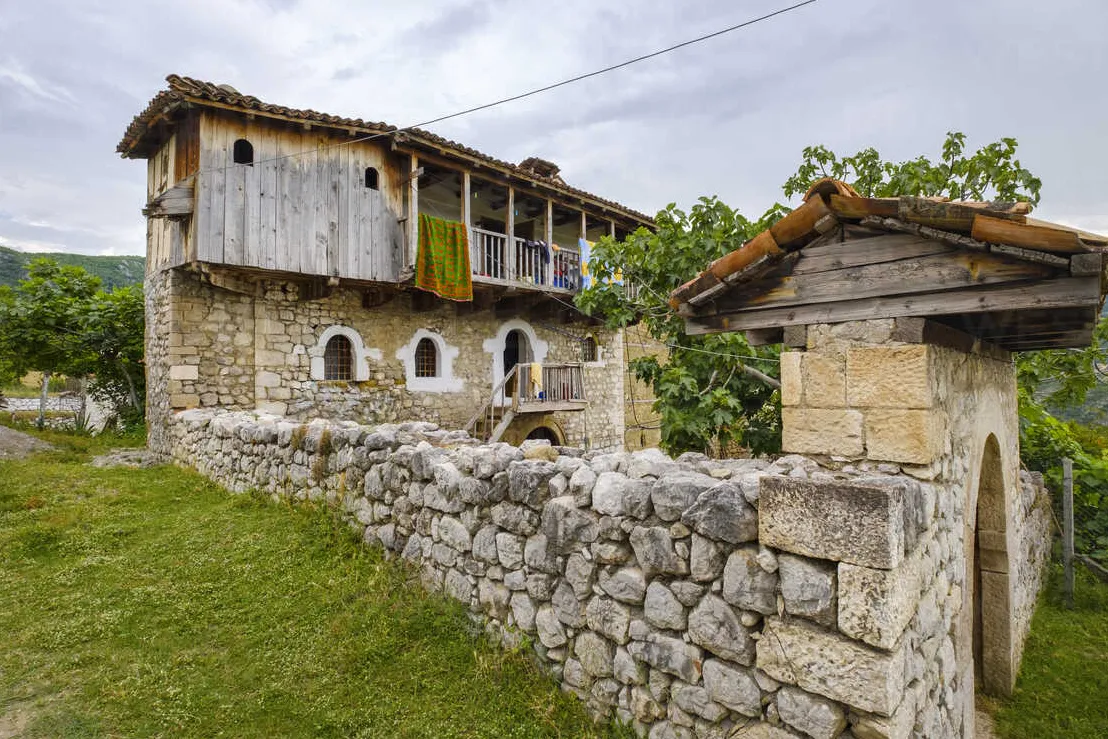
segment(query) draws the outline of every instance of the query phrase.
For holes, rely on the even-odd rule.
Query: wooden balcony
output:
[[[490,398],[467,423],[465,429],[485,441],[498,441],[516,416],[523,414],[559,412],[581,412],[588,406],[585,390],[583,364],[539,364],[541,383],[533,372],[534,364],[518,364],[511,369],[494,389]]]
[[[562,292],[570,294],[577,292],[581,286],[581,255],[576,249],[559,248],[555,251],[546,245],[472,227],[469,236],[471,265],[474,282],[518,288]]]

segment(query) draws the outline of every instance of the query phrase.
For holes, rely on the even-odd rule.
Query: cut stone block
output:
[[[882,649],[892,649],[917,609],[920,591],[920,577],[918,560],[914,556],[894,570],[881,570],[844,563],[838,565],[838,627],[845,634]]]
[[[853,347],[847,353],[847,400],[850,407],[869,408],[932,408],[935,400],[930,380],[929,363],[929,347],[924,344],[902,346],[882,347]]]
[[[850,563],[891,570],[902,561],[905,550],[905,498],[919,494],[919,488],[907,485],[856,484],[834,481],[814,482],[769,475],[761,480],[759,507],[759,542],[766,546],[809,557]],[[909,508],[917,507],[914,501],[909,501]]]
[[[890,653],[882,652],[798,619],[768,617],[757,645],[757,667],[774,679],[868,712],[889,716],[902,701],[905,684],[905,659],[902,649]]]
[[[866,454],[870,459],[914,464],[927,464],[933,461],[941,450],[944,424],[942,415],[939,411],[887,409],[870,409],[865,413]]]
[[[783,406],[795,406],[802,404],[803,390],[801,368],[804,352],[781,352],[780,357],[781,389],[781,401]]]
[[[846,372],[845,362],[838,358],[818,353],[807,353],[803,359],[804,405],[809,408],[842,408],[846,406]]]
[[[858,457],[863,454],[863,417],[861,411],[849,409],[821,409],[786,407],[782,411],[782,447],[785,452],[803,454],[822,454]]]

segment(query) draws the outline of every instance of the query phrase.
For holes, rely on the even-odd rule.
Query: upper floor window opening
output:
[[[415,352],[415,373],[416,377],[435,377],[439,376],[438,367],[438,352],[434,342],[429,338],[422,338],[417,344]]]
[[[254,153],[252,144],[248,140],[241,138],[234,142],[233,147],[233,163],[240,164],[252,165],[254,160]]]
[[[353,381],[353,353],[350,340],[344,335],[335,335],[328,340],[324,352],[324,380],[333,381]]]
[[[365,169],[364,182],[366,188],[374,190],[379,190],[379,171],[374,167],[368,167]]]

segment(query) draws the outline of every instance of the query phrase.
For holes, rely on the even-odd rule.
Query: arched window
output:
[[[374,190],[379,190],[379,174],[377,169],[373,167],[367,167],[365,170],[365,187]]]
[[[343,381],[349,381],[353,379],[353,354],[350,340],[342,335],[335,335],[328,340],[324,353],[324,380]]]
[[[599,359],[597,339],[591,334],[586,336],[583,342],[583,346],[584,362],[597,362]]]
[[[438,377],[438,353],[434,342],[429,338],[423,338],[418,342],[415,352],[415,373],[416,377]]]
[[[243,164],[252,165],[254,158],[253,145],[245,139],[237,139],[233,145],[233,160],[235,164]]]

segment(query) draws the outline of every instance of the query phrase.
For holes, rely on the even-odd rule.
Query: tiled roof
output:
[[[899,197],[889,198],[864,198],[845,182],[827,178],[815,182],[805,195],[804,203],[773,226],[714,262],[696,277],[675,290],[670,296],[670,305],[676,309],[684,304],[702,301],[732,285],[756,279],[762,275],[759,265],[773,263],[789,252],[796,251],[841,223],[862,223],[867,226],[891,231],[913,229],[922,236],[931,236],[973,247],[985,244],[1000,244],[1028,251],[1059,255],[1098,252],[1108,249],[1108,238],[1062,225],[1028,218],[1030,203],[1009,203],[952,201],[942,198]]]
[[[144,156],[140,145],[154,126],[168,114],[184,103],[205,104],[264,114],[338,128],[357,129],[361,132],[394,134],[412,144],[441,149],[449,154],[462,155],[506,171],[519,179],[538,183],[571,197],[585,198],[609,207],[634,220],[648,224],[653,222],[651,217],[622,205],[565,184],[557,174],[547,177],[537,174],[533,168],[511,164],[430,132],[416,128],[401,129],[386,123],[330,115],[307,109],[296,109],[266,103],[255,97],[242,94],[233,88],[172,74],[166,77],[168,88],[158,93],[143,111],[133,119],[116,149],[124,157]],[[523,162],[533,164],[537,160],[531,158]]]

